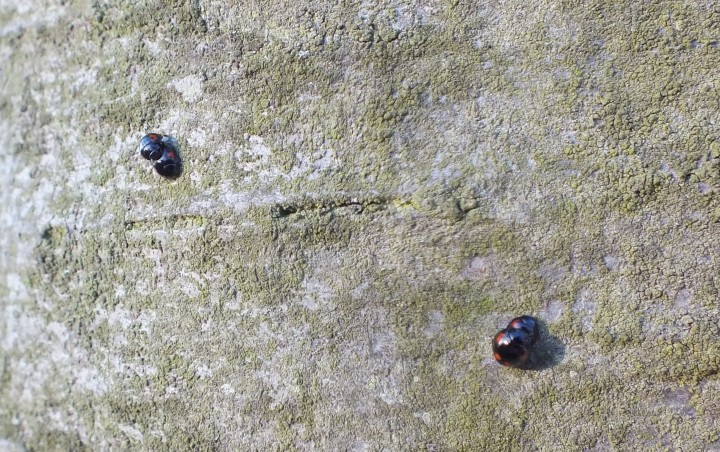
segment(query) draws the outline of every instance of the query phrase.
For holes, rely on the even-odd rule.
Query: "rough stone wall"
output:
[[[0,450],[651,450],[720,450],[720,345],[718,295],[720,284],[720,8],[711,1],[473,1],[441,0],[333,1],[0,1]],[[502,369],[490,356],[490,337],[515,314],[538,314],[552,343],[534,370]],[[171,134],[181,143],[186,172],[175,181],[160,178],[135,149],[147,130]]]

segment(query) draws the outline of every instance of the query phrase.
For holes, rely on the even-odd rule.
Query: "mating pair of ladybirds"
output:
[[[178,149],[177,141],[171,137],[156,133],[149,133],[142,138],[139,146],[141,155],[146,159],[155,161],[154,166],[155,170],[161,175],[165,177],[172,178],[178,177],[182,171],[182,165]]]
[[[539,337],[539,328],[537,318],[526,315],[512,319],[506,328],[498,332],[494,337],[492,343],[493,354],[498,363],[510,367],[521,367],[528,361],[532,349]]]

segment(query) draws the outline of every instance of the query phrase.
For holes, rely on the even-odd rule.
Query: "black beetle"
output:
[[[163,136],[159,134],[155,133],[149,133],[142,138],[140,142],[140,152],[142,156],[146,159],[151,160],[158,160],[162,155],[164,146],[162,142]]]
[[[142,138],[140,142],[140,153],[145,159],[154,160],[154,167],[158,174],[168,178],[174,178],[179,176],[182,171],[182,162],[179,153],[177,142],[174,138],[156,133],[149,133]]]
[[[525,315],[512,319],[507,327],[496,334],[492,341],[492,347],[494,358],[502,365],[509,367],[520,367],[528,361],[534,344],[539,340],[539,328],[537,318]]]
[[[539,337],[539,328],[537,319],[531,316],[523,315],[524,316],[517,317],[510,321],[507,328],[512,328],[519,329],[525,331],[528,335],[533,346],[536,343]]]

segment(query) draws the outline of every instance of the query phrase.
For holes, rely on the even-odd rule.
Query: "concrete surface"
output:
[[[306,1],[0,1],[0,450],[684,450],[720,450],[720,348],[718,292],[720,285],[720,7],[709,1]],[[534,314],[543,320],[546,345],[532,370],[504,369],[492,360],[489,339],[515,315]],[[186,169],[178,180],[163,180],[137,152],[138,139],[149,130],[176,136]]]

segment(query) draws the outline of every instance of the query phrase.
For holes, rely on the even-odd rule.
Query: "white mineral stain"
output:
[[[182,292],[189,297],[194,298],[198,297],[200,295],[200,291],[196,285],[186,280],[183,280],[178,283],[181,292]]]
[[[167,85],[168,88],[174,88],[180,92],[186,102],[191,103],[200,99],[203,94],[203,81],[198,75],[190,75],[183,78],[170,81]]]
[[[138,442],[143,440],[143,436],[142,432],[133,426],[127,425],[120,424],[122,425],[118,425],[118,429],[124,433],[131,439]]]
[[[428,322],[427,326],[423,329],[423,333],[427,338],[431,338],[435,336],[442,331],[445,316],[442,312],[437,310],[434,310],[429,313],[428,318]]]
[[[187,139],[188,143],[192,146],[198,146],[196,147],[202,146],[206,144],[207,137],[207,133],[202,129],[193,129],[188,135]]]
[[[302,288],[305,292],[300,304],[312,311],[314,311],[321,307],[321,306],[327,308],[328,304],[333,296],[331,287],[316,278],[306,278],[302,283]]]
[[[94,68],[90,69],[83,69],[79,71],[75,74],[75,80],[71,87],[71,88],[76,90],[81,88],[84,86],[93,85],[96,81],[97,73],[97,69]]]
[[[544,309],[540,311],[540,318],[541,318],[549,322],[553,322],[559,319],[563,312],[565,304],[560,301],[555,300],[549,303]]]

